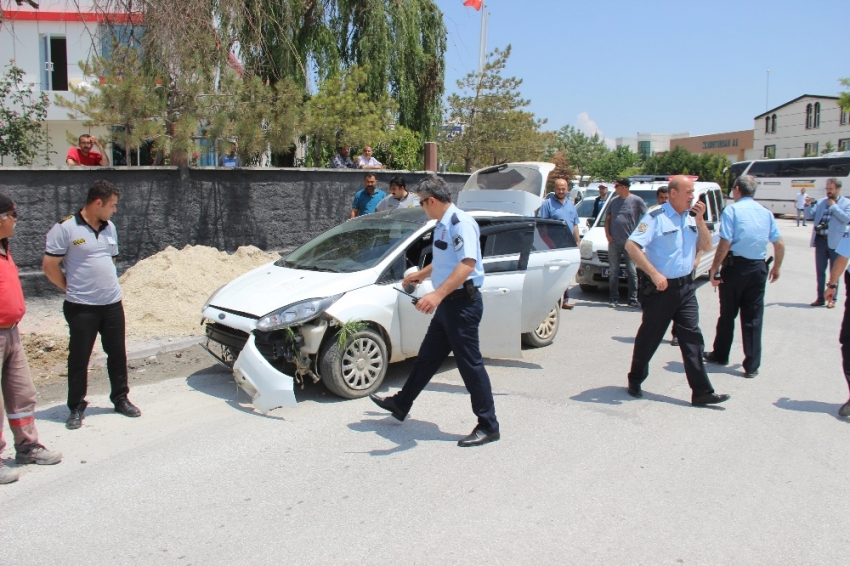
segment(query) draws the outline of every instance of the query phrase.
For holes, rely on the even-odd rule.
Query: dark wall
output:
[[[315,169],[235,169],[159,167],[119,168],[0,168],[0,190],[15,201],[19,214],[15,235],[11,241],[11,249],[29,295],[47,293],[51,287],[40,271],[46,234],[57,221],[81,208],[89,186],[96,180],[105,179],[115,184],[122,192],[117,211],[113,218],[118,230],[120,251],[119,266],[122,270],[170,245],[179,249],[186,245],[207,245],[232,252],[241,245],[253,245],[267,251],[293,249],[348,218],[354,193],[363,187],[363,171]],[[388,193],[388,181],[396,174],[403,176],[410,190],[426,173],[421,172],[376,172],[380,188]],[[448,173],[443,175],[455,196],[468,178],[467,174]]]

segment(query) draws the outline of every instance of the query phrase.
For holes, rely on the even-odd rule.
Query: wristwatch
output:
[[[833,284],[827,283],[826,287],[830,289],[838,289],[838,284]]]

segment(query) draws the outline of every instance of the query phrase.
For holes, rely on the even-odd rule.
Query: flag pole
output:
[[[486,59],[486,54],[487,32],[488,20],[487,16],[486,5],[484,1],[481,2],[481,13],[482,11],[481,20],[480,39],[479,54],[479,75],[483,75]]]

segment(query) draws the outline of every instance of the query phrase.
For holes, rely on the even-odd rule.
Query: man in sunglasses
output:
[[[36,390],[32,381],[26,356],[21,343],[18,326],[25,313],[25,305],[17,268],[12,258],[9,246],[9,238],[14,235],[17,213],[13,202],[6,194],[0,194],[0,290],[0,332],[0,386],[0,455],[6,446],[3,436],[2,419],[7,417],[14,438],[17,464],[36,464],[47,465],[59,463],[62,457],[61,453],[48,450],[40,444],[35,424]],[[18,480],[18,470],[9,468],[0,459],[0,484],[11,483]]]
[[[444,180],[434,174],[419,183],[418,190],[421,206],[429,218],[437,221],[433,234],[433,262],[426,267],[405,277],[403,285],[418,284],[430,277],[435,289],[418,300],[416,309],[425,314],[435,313],[421,345],[410,376],[400,392],[390,397],[383,398],[373,394],[369,397],[380,407],[390,412],[397,419],[403,422],[415,400],[451,352],[453,354],[464,383],[471,396],[473,412],[478,418],[478,424],[470,435],[458,441],[460,447],[477,446],[499,440],[500,434],[489,377],[485,368],[479,346],[479,327],[483,312],[483,301],[479,289],[484,280],[479,227],[473,218],[452,204],[449,190]]]

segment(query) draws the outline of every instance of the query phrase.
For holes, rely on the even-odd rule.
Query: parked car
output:
[[[431,262],[434,222],[418,206],[358,217],[328,230],[283,258],[247,273],[215,292],[203,307],[208,352],[233,371],[238,385],[252,397],[255,408],[263,412],[295,404],[294,385],[306,379],[321,380],[331,392],[346,398],[364,397],[381,387],[389,363],[416,356],[432,317],[416,310],[410,297],[398,291],[405,273],[425,267]],[[484,313],[480,329],[481,354],[490,358],[521,358],[521,342],[538,347],[550,344],[559,330],[559,299],[579,267],[579,249],[564,222],[533,217],[542,202],[546,178],[553,165],[545,163],[516,163],[487,168],[472,175],[458,196],[458,205],[469,212],[479,224],[485,277],[482,289]],[[433,290],[430,278],[410,293],[417,298]]]
[[[604,229],[607,210],[612,200],[619,197],[612,195],[608,199],[599,216],[592,224],[591,228],[583,236],[580,248],[581,256],[581,263],[576,279],[583,291],[593,291],[600,287],[607,288],[609,271],[608,252],[608,244]],[[723,192],[716,182],[694,182],[695,196],[707,204],[705,219],[712,235],[713,247],[712,251],[701,256],[699,265],[694,272],[695,277],[707,274],[710,269],[719,240],[720,216],[724,207]],[[630,188],[631,192],[642,198],[650,209],[657,204],[656,192],[659,187],[667,186],[667,182],[652,181],[644,183],[633,183]],[[621,261],[618,267],[621,287],[627,285],[625,263]]]

